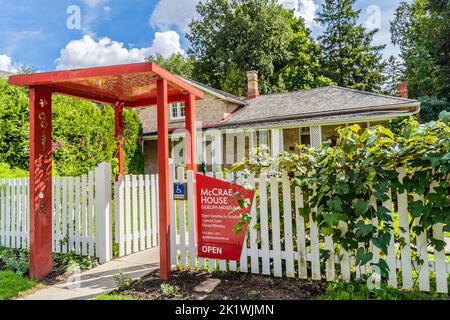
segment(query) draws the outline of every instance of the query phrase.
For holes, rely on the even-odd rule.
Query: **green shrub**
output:
[[[133,281],[132,278],[127,275],[122,271],[124,270],[120,270],[116,272],[115,272],[113,276],[113,278],[117,286],[119,291],[123,291],[129,289]]]
[[[28,177],[28,172],[24,170],[17,168],[11,168],[9,164],[4,163],[0,163],[0,179],[8,179],[23,178]]]

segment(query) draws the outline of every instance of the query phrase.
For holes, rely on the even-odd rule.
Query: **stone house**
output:
[[[359,124],[363,127],[381,124],[386,125],[394,118],[412,116],[420,111],[420,101],[408,99],[407,84],[398,85],[398,97],[387,96],[334,86],[295,92],[259,95],[257,72],[252,71],[248,73],[248,96],[244,99],[188,79],[182,79],[205,93],[205,99],[197,102],[197,122],[198,132],[197,143],[199,164],[205,165],[207,170],[215,170],[219,167],[228,166],[240,161],[249,155],[250,150],[260,145],[267,145],[273,157],[285,151],[295,152],[297,144],[318,146],[323,142],[335,138],[337,128],[350,124]],[[145,156],[145,173],[153,173],[157,172],[156,108],[148,108],[140,110],[140,116],[144,131],[143,145]],[[184,144],[184,105],[180,103],[169,105],[170,111],[170,144],[171,156],[177,164],[183,164]]]

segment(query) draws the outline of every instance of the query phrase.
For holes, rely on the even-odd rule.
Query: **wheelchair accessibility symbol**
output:
[[[187,200],[187,184],[185,183],[174,183],[174,200]]]

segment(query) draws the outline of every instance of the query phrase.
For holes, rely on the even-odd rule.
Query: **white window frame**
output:
[[[183,102],[178,102],[180,103],[175,103],[169,104],[169,108],[170,120],[173,121],[184,120],[185,118],[185,103]],[[182,110],[184,110],[184,115],[182,114]],[[174,115],[174,110],[175,112],[176,115]]]

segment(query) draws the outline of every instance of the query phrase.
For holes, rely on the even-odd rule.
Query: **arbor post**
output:
[[[45,88],[30,88],[30,197],[29,201],[30,245],[30,277],[39,280],[44,279],[52,270],[52,92]]]
[[[167,80],[163,78],[159,78],[157,81],[157,112],[158,134],[158,163],[159,185],[159,215],[160,247],[160,276],[162,280],[169,280],[171,276],[170,247],[170,203],[171,199],[169,199],[169,158],[168,113],[168,85]]]

